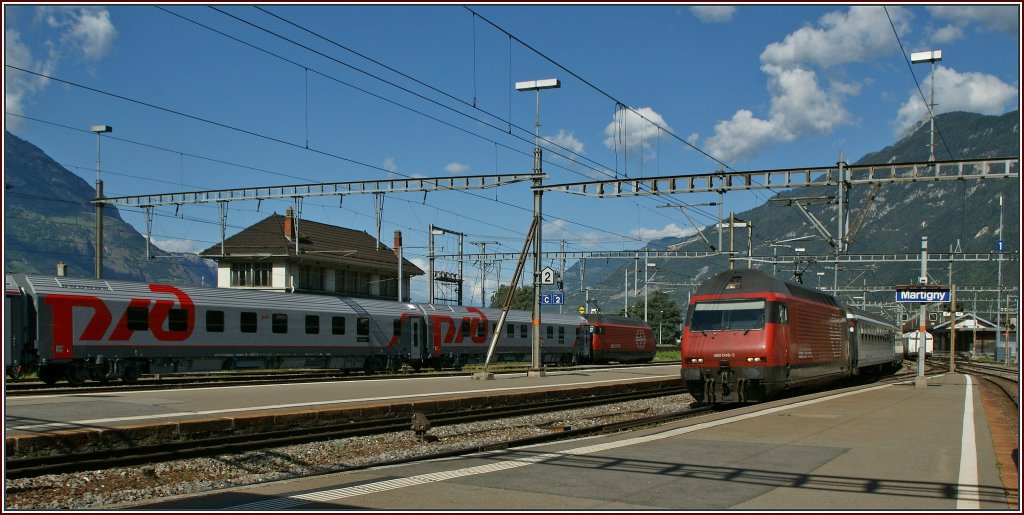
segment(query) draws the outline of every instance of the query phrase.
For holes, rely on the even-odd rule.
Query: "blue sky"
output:
[[[540,131],[546,145],[544,169],[550,184],[608,178],[709,173],[724,165],[738,171],[830,166],[842,155],[849,162],[889,145],[925,114],[931,67],[906,64],[911,52],[941,49],[944,59],[935,66],[936,113],[958,110],[997,115],[1019,108],[1020,4],[955,6],[897,5],[472,5],[383,5],[83,5],[41,6],[5,4],[5,128],[34,144],[92,185],[95,179],[96,137],[88,127],[105,123],[115,130],[103,138],[101,169],[108,197],[313,182],[339,182],[388,178],[531,173],[536,93],[514,91],[514,82],[558,77],[562,88],[540,92]],[[406,256],[425,268],[428,223],[466,234],[466,252],[478,251],[471,241],[500,242],[488,251],[518,252],[530,222],[532,197],[526,184],[468,194],[454,191],[386,196],[380,237],[389,246],[395,229],[403,232]],[[544,196],[544,250],[554,250],[564,238],[567,250],[621,250],[642,247],[641,241],[693,231],[677,210],[656,207],[671,202],[706,203],[718,196],[601,200],[551,193]],[[219,242],[216,205],[158,209],[153,225],[154,243],[169,251],[197,251]],[[376,233],[372,195],[305,200],[303,218]],[[291,202],[235,202],[228,211],[229,235],[275,212],[283,213]],[[729,193],[724,211],[742,211],[766,201],[765,193]],[[122,217],[145,233],[143,212],[122,209]],[[713,224],[717,212],[709,208],[691,213],[699,225]],[[426,280],[413,282],[413,300],[426,300]],[[440,237],[438,253],[454,253],[453,242]],[[502,280],[506,283],[515,263],[505,262]]]

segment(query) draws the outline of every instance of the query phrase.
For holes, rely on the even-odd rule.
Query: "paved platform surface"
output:
[[[375,509],[380,510],[805,510],[911,510],[944,511],[959,510],[1018,511],[1019,490],[1004,488],[999,467],[1019,468],[1019,463],[998,463],[977,383],[962,374],[950,374],[929,378],[927,387],[917,387],[913,382],[817,395],[797,402],[778,401],[635,432],[456,458],[266,484],[147,505],[146,509],[173,510],[209,509],[278,510]]]
[[[345,422],[354,419],[406,416],[413,410],[429,414],[441,411],[546,401],[572,395],[571,390],[601,391],[657,388],[661,385],[679,386],[679,364],[653,366],[551,370],[542,377],[527,377],[526,373],[495,374],[493,380],[474,380],[469,377],[424,377],[238,386],[215,386],[193,389],[90,393],[69,393],[5,398],[4,415],[5,442],[8,455],[57,449],[78,449],[131,442],[141,446],[153,438],[200,437],[241,431],[287,429]]]

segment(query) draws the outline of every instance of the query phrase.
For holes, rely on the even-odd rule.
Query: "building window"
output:
[[[272,268],[270,263],[263,262],[259,263],[231,263],[231,286],[236,287],[271,287],[271,274]]]
[[[299,270],[299,288],[309,290],[324,290],[324,268],[317,266],[302,266]]]

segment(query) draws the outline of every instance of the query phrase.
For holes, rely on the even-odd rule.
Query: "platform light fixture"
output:
[[[101,134],[112,132],[112,127],[108,125],[93,125],[89,130],[97,135],[96,170],[96,199],[97,201],[95,211],[95,247],[94,251],[95,255],[95,279],[102,279],[103,229],[103,187],[100,172],[101,155],[100,151]]]
[[[533,193],[534,207],[533,214],[535,229],[534,237],[533,280],[534,297],[532,322],[533,326],[531,367],[527,375],[535,377],[543,376],[544,372],[541,369],[540,340],[541,315],[540,302],[541,293],[540,288],[540,265],[542,254],[542,229],[541,225],[542,209],[542,192],[540,188],[542,180],[542,153],[539,142],[539,131],[540,91],[544,89],[551,89],[560,88],[560,79],[544,79],[538,80],[515,82],[516,91],[536,91],[535,141],[533,175]]]

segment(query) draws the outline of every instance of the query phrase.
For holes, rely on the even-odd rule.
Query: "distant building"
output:
[[[289,292],[334,293],[349,296],[398,300],[398,260],[396,252],[365,232],[294,218],[290,207],[284,216],[274,214],[226,239],[223,245],[217,244],[201,252],[202,257],[218,262],[217,287],[243,288]],[[402,259],[402,300],[410,300],[410,278],[425,273],[408,260]]]

